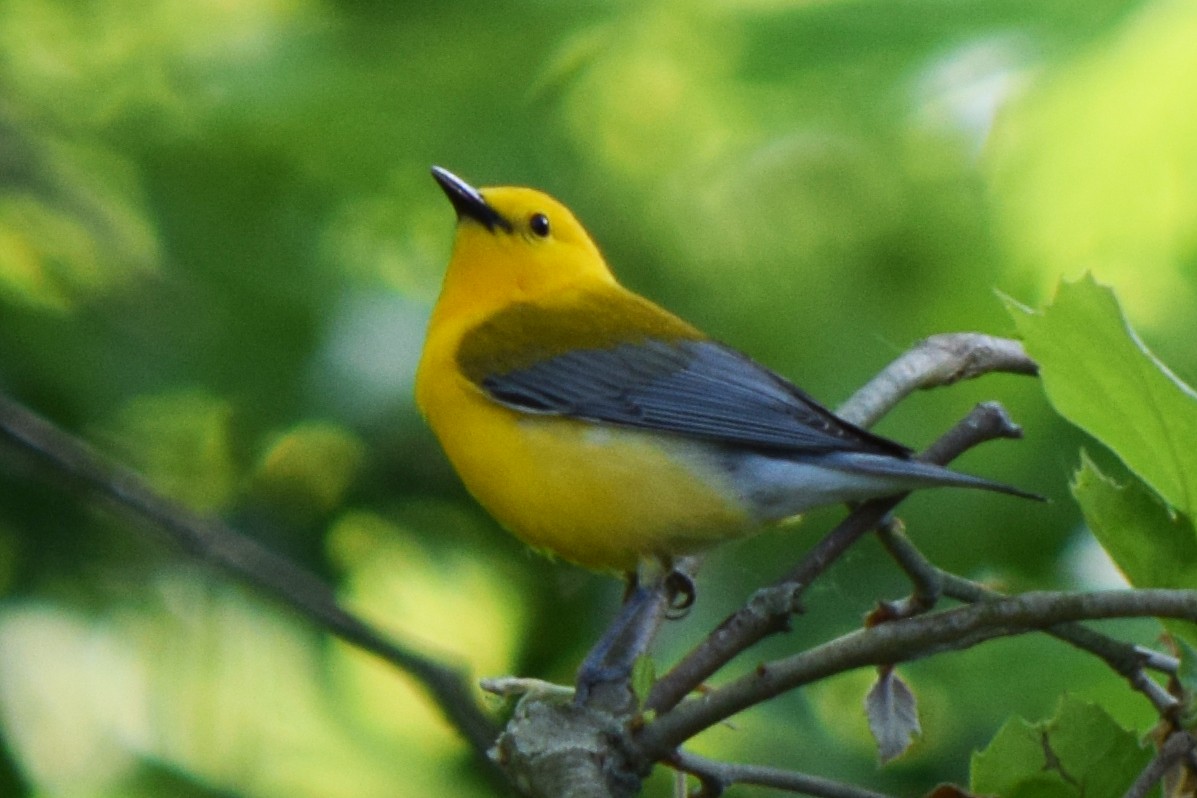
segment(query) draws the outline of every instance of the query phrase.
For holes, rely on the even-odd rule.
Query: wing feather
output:
[[[841,420],[797,387],[737,351],[710,340],[661,340],[651,338],[604,348],[574,349],[504,373],[487,374],[480,381],[480,387],[496,401],[522,412],[550,414],[624,426],[655,430],[759,449],[811,454],[845,451],[874,453],[906,458],[911,450]]]

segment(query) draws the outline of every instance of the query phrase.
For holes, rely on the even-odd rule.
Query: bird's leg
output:
[[[647,649],[666,612],[668,602],[662,583],[648,584],[637,584],[631,591],[615,619],[589,653],[578,671],[575,696],[575,704],[589,705],[600,699],[604,705],[614,703],[619,706],[633,700],[629,682],[634,663]]]
[[[642,566],[636,573],[629,575],[623,604],[617,616],[588,654],[578,672],[575,697],[576,705],[589,705],[599,700],[605,705],[620,705],[635,700],[629,683],[634,664],[647,650],[663,619],[680,609],[684,610],[692,603],[694,594],[693,582],[687,574],[676,570]]]

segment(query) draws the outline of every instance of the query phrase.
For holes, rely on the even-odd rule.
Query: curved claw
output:
[[[664,581],[664,588],[667,600],[666,617],[672,620],[680,619],[686,616],[696,600],[696,586],[692,577],[686,573],[676,569],[669,572]]]

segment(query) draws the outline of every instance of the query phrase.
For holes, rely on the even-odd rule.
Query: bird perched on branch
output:
[[[567,208],[540,191],[515,187],[475,188],[446,170],[434,166],[433,175],[457,212],[456,238],[441,293],[431,317],[416,382],[417,402],[467,488],[502,525],[533,547],[593,569],[632,572],[645,560],[664,563],[817,507],[939,486],[971,487],[1030,497],[1018,489],[915,460],[910,449],[842,420],[790,382],[618,283],[591,238]]]

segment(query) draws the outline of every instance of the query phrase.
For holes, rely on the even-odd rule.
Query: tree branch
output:
[[[339,638],[380,657],[414,678],[489,767],[494,767],[486,755],[498,732],[496,725],[478,708],[465,673],[429,658],[390,639],[337,604],[334,592],[319,578],[217,520],[201,517],[179,504],[157,494],[140,475],[102,455],[87,444],[0,394],[0,440],[7,440],[80,487],[93,494],[126,515],[163,533],[184,549],[268,593]]]
[[[892,796],[841,782],[811,775],[762,766],[720,762],[687,752],[677,751],[666,762],[669,766],[698,778],[704,787],[698,798],[714,798],[734,784],[748,784],[767,787],[822,798],[892,798]]]
[[[1083,593],[1061,592],[1032,592],[886,623],[853,632],[795,655],[766,664],[724,686],[685,701],[648,723],[634,736],[641,757],[648,762],[663,758],[697,733],[773,696],[831,675],[864,666],[891,665],[949,651],[965,649],[994,638],[1045,629],[1069,622],[1119,617],[1166,617],[1197,620],[1197,591],[1183,590],[1141,589]]]
[[[1160,714],[1171,713],[1180,703],[1166,689],[1147,675],[1143,669],[1150,667],[1174,675],[1178,664],[1174,658],[1114,639],[1079,624],[1070,623],[1057,625],[1045,630],[1048,634],[1096,656],[1129,681],[1132,687],[1146,696]],[[943,594],[960,601],[971,603],[1006,598],[1005,594],[941,569],[929,561],[895,524],[885,524],[878,531],[883,546],[915,582],[915,599],[911,604],[919,604],[920,584],[929,581],[934,583]],[[920,612],[930,609],[932,605],[921,604]]]
[[[1147,765],[1124,795],[1124,798],[1145,798],[1156,784],[1160,783],[1174,767],[1187,757],[1191,756],[1197,744],[1189,733],[1184,731],[1178,731],[1171,734],[1160,748],[1155,758]]]
[[[976,333],[952,333],[932,336],[920,341],[892,362],[837,409],[837,414],[859,426],[870,427],[913,391],[949,385],[961,380],[974,378],[990,372],[1002,372],[1034,376],[1038,374],[1038,366],[1026,353],[1019,341]]]

